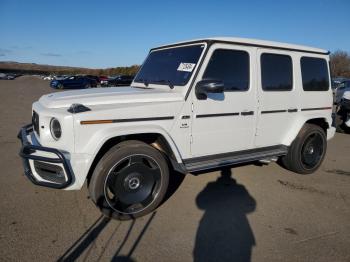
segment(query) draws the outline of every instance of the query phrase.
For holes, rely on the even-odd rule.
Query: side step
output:
[[[264,159],[286,155],[288,151],[288,147],[283,145],[279,145],[277,146],[267,147],[255,149],[215,155],[186,159],[183,161],[188,172],[200,171],[202,170],[216,168],[224,166],[256,161]]]

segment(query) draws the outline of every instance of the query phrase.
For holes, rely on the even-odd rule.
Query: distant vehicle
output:
[[[108,80],[107,85],[110,86],[130,86],[134,78],[134,76],[126,75],[121,75],[113,77],[109,79]]]
[[[87,77],[96,81],[98,85],[99,83],[100,85],[100,77],[92,75],[84,75]]]
[[[50,80],[63,80],[67,78],[68,77],[70,76],[64,75],[57,75],[59,76],[54,76],[53,79]]]
[[[332,82],[334,82],[334,84],[338,85],[345,81],[350,80],[348,78],[342,77],[336,77],[332,79]]]
[[[73,76],[60,80],[53,80],[51,81],[50,86],[53,88],[60,89],[71,88],[75,89],[82,88],[86,88],[97,87],[97,83],[96,81],[85,76]]]
[[[0,79],[3,80],[7,79],[7,75],[3,73],[0,73]]]
[[[10,74],[0,73],[0,79],[3,80],[13,80],[18,76],[20,76],[15,74]]]
[[[107,86],[108,85],[108,81],[109,77],[105,76],[99,76],[99,78],[101,86]]]
[[[47,76],[43,77],[43,80],[51,80],[49,81],[54,80],[54,77],[50,75],[51,76]]]
[[[7,75],[7,80],[13,80],[18,76],[15,75]]]
[[[337,88],[336,87],[335,96],[335,103],[338,104],[339,104],[344,94],[344,92],[349,91],[350,91],[350,80],[346,80],[348,81],[345,81],[339,84]]]
[[[342,97],[339,103],[339,109],[337,113],[339,115],[342,122],[341,123],[339,126],[338,131],[348,133],[350,133],[350,89],[343,93]]]

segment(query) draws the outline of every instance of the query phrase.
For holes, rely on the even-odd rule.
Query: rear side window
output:
[[[301,57],[301,71],[302,75],[303,87],[304,91],[325,91],[329,90],[329,77],[327,63],[325,59],[309,57]]]
[[[265,53],[261,55],[261,69],[262,89],[265,91],[287,91],[292,90],[293,83],[293,79],[292,60],[290,56],[277,54],[271,54]]]
[[[210,79],[219,80],[223,81],[225,86],[224,89],[226,91],[245,91],[249,89],[249,55],[246,51],[230,50],[222,49],[218,49],[214,51],[211,57],[205,72],[202,79]]]

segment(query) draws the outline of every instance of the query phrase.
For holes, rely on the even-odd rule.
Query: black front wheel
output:
[[[167,163],[162,153],[150,146],[140,141],[125,141],[111,148],[100,161],[96,167],[89,184],[89,190],[91,198],[100,209],[104,215],[115,219],[122,220],[130,219],[142,216],[151,212],[162,202],[168,187],[169,179],[169,171]]]

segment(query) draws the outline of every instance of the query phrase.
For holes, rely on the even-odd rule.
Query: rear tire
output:
[[[315,172],[319,168],[322,163],[324,159],[327,147],[327,141],[325,131],[320,127],[316,125],[312,124],[305,124],[304,126],[295,139],[290,147],[287,155],[281,158],[281,161],[284,167],[291,171],[301,174],[310,174]]]
[[[118,144],[110,149],[102,158],[97,165],[94,171],[89,184],[89,192],[92,200],[105,216],[119,220],[124,220],[133,219],[148,214],[158,207],[161,203],[167,191],[169,180],[169,170],[167,162],[162,153],[151,146],[143,142],[130,140]]]

